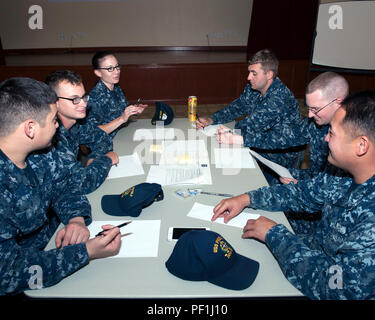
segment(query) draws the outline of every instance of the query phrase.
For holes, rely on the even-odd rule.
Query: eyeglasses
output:
[[[320,108],[316,109],[317,108],[312,108],[308,107],[308,110],[312,112],[312,113],[316,115],[325,108],[337,100],[337,98],[334,99],[327,104]]]
[[[85,96],[72,98],[62,97],[57,97],[60,99],[70,100],[72,103],[76,105],[80,103],[82,99],[85,102],[89,101],[89,95],[87,94],[83,95]]]
[[[100,67],[96,69],[100,69],[107,70],[109,72],[113,72],[115,69],[119,71],[122,67],[120,64],[115,65],[117,66],[104,67],[106,68],[102,67]]]

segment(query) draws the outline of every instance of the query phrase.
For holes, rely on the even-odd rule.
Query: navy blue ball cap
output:
[[[248,288],[254,281],[258,273],[259,267],[258,262],[238,254],[222,236],[212,231],[202,230],[193,230],[183,234],[177,242],[170,257],[166,263],[166,267],[170,273],[184,280],[197,281],[207,281],[211,283],[227,289],[238,290],[242,290]]]
[[[161,201],[164,197],[163,191],[160,184],[154,183],[141,183],[130,188],[126,190],[122,193],[118,195],[104,195],[101,201],[101,205],[104,212],[110,215],[117,216],[128,216],[137,217],[141,214],[142,209],[150,205],[155,201]]]
[[[163,121],[165,126],[169,124],[173,121],[174,115],[173,109],[165,103],[155,101],[156,110],[155,113],[151,121],[152,124],[155,125],[157,121]]]

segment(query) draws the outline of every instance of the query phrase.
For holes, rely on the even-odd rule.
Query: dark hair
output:
[[[42,82],[29,78],[23,78],[11,78],[2,82],[0,85],[0,136],[6,136],[12,133],[19,124],[28,119],[33,119],[44,126],[46,117],[51,112],[50,104],[56,103],[57,99],[57,95],[49,86]]]
[[[261,67],[264,72],[272,71],[273,73],[273,78],[275,79],[277,75],[278,71],[278,64],[279,64],[278,60],[276,56],[271,50],[267,49],[263,49],[255,53],[248,62],[249,66],[250,65],[258,63],[261,64]]]
[[[51,73],[47,76],[46,80],[46,84],[56,91],[58,87],[60,82],[64,81],[68,81],[70,83],[74,85],[79,85],[82,83],[82,79],[80,75],[75,72],[68,70],[59,70]]]
[[[342,102],[341,107],[345,109],[346,113],[345,117],[342,121],[342,125],[346,127],[350,131],[353,136],[365,135],[375,144],[375,90],[368,90],[355,93],[349,96]]]
[[[113,55],[114,57],[114,53],[110,51],[100,51],[95,53],[92,59],[92,65],[94,69],[96,69],[100,68],[100,60],[101,60],[107,56]]]

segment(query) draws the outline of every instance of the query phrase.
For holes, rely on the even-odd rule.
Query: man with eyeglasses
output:
[[[127,100],[122,90],[118,84],[120,80],[121,66],[113,53],[106,51],[100,51],[95,54],[92,59],[94,74],[100,79],[90,93],[90,100],[88,104],[88,114],[87,121],[98,126],[113,138],[121,127],[128,121],[131,116],[141,114],[147,105],[138,103],[132,106],[128,100]]]
[[[324,72],[319,75],[308,84],[306,91],[305,99],[308,110],[308,116],[295,126],[288,127],[284,127],[280,135],[273,138],[278,140],[277,148],[287,148],[309,144],[309,149],[310,167],[306,169],[288,168],[293,178],[280,177],[280,180],[283,184],[296,183],[300,180],[309,179],[321,172],[327,170],[334,174],[342,173],[339,169],[332,166],[327,162],[328,152],[328,144],[324,141],[329,128],[329,124],[338,108],[340,108],[342,102],[349,93],[349,87],[348,83],[344,77],[334,72]],[[273,140],[260,139],[259,148],[273,149],[277,146],[269,142]]]
[[[113,146],[110,137],[102,130],[96,126],[89,123],[83,124],[78,122],[86,117],[86,109],[89,96],[85,93],[85,89],[80,76],[76,73],[69,70],[58,70],[48,75],[46,82],[55,92],[58,97],[57,104],[57,117],[60,124],[55,136],[56,147],[64,162],[71,170],[73,178],[80,187],[83,193],[86,194],[93,192],[104,182],[112,165],[117,164],[119,160],[117,154],[112,151]],[[83,165],[77,158],[81,144],[90,148],[91,152],[88,156],[87,164]]]
[[[375,299],[375,274],[374,270],[375,252],[375,91],[366,91],[353,94],[344,99],[331,120],[328,132],[325,138],[329,148],[328,161],[333,165],[348,173],[346,176],[337,176],[323,171],[311,179],[303,180],[296,184],[280,185],[259,188],[235,197],[222,200],[214,209],[212,220],[222,217],[226,223],[239,214],[246,207],[271,211],[289,211],[304,212],[304,216],[308,216],[318,211],[322,212],[321,217],[316,223],[314,228],[308,228],[308,222],[304,223],[309,231],[302,233],[289,231],[286,227],[263,216],[255,220],[249,219],[244,227],[242,238],[253,238],[265,243],[278,262],[281,269],[287,279],[306,296],[312,299],[339,299],[352,300]],[[325,104],[315,106],[317,111],[327,105],[329,101]]]

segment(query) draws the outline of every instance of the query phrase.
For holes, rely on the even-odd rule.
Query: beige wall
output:
[[[83,0],[0,0],[0,35],[4,49],[50,48],[97,47],[175,46],[246,46],[251,16],[252,0]],[[30,30],[29,25],[29,20],[33,15],[28,13],[30,5],[39,5],[43,11],[43,30]]]

